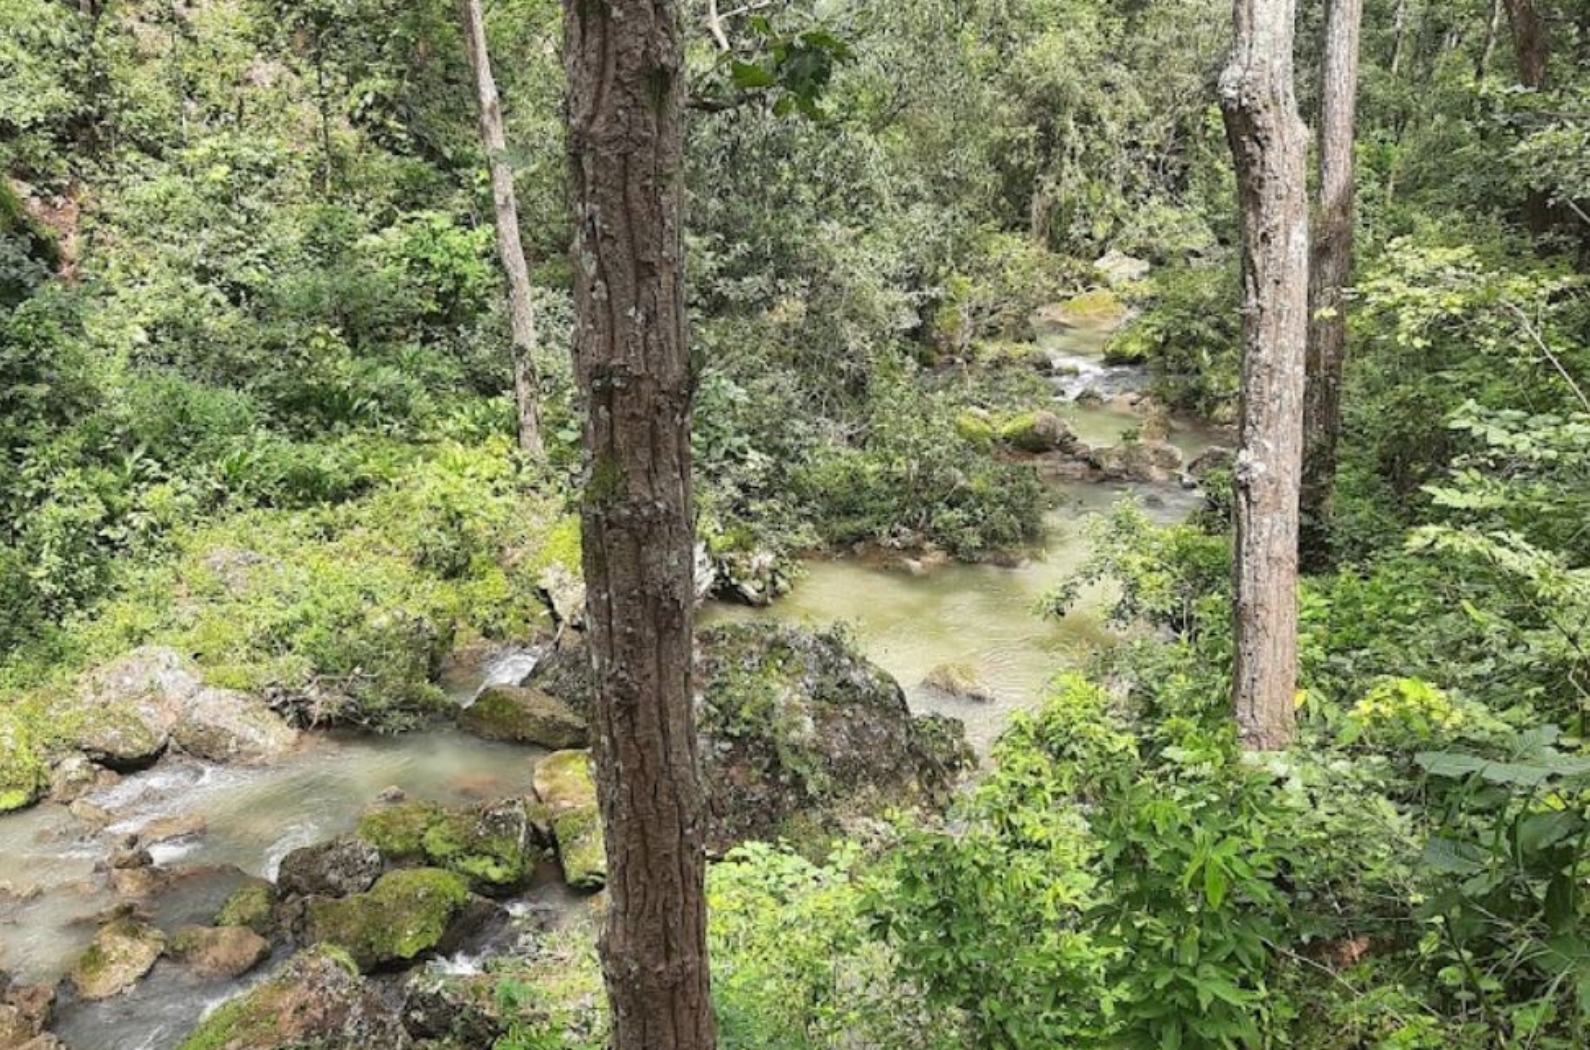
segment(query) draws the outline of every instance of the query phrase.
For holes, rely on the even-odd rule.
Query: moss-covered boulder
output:
[[[360,840],[374,847],[386,861],[399,864],[417,863],[443,868],[467,878],[486,893],[510,888],[527,880],[546,843],[531,813],[531,802],[523,799],[506,799],[476,806],[448,807],[422,800],[372,808],[361,820],[357,834]]]
[[[206,1018],[182,1044],[178,1050],[282,1050],[311,1047],[317,1050],[405,1050],[413,1044],[398,1015],[360,975],[352,960],[339,949],[323,945],[298,954],[275,977],[227,1003]]]
[[[1119,328],[1127,319],[1127,307],[1115,293],[1107,289],[1095,289],[1053,306],[1045,307],[1041,312],[1044,320],[1070,327],[1105,329]]]
[[[270,955],[270,944],[264,937],[243,926],[226,926],[210,927],[189,925],[179,928],[171,939],[167,949],[169,955],[185,964],[200,976],[235,979],[252,970]]]
[[[589,753],[585,751],[563,751],[548,756],[538,763],[534,772],[534,787],[537,797],[545,807],[565,880],[573,887],[592,889],[601,887],[606,881],[606,855],[596,791]]]
[[[978,409],[968,409],[957,416],[954,424],[957,435],[975,448],[986,451],[992,448],[997,438],[997,429],[994,421],[988,412]]]
[[[151,969],[164,951],[167,938],[157,929],[132,915],[122,915],[103,926],[72,968],[69,978],[78,996],[87,1001],[109,998],[128,990]]]
[[[395,871],[382,877],[369,892],[337,900],[320,898],[310,900],[306,917],[306,935],[311,942],[330,944],[342,948],[363,972],[409,964],[438,948],[471,899],[467,882],[455,873],[429,867]]]
[[[243,927],[263,936],[269,936],[274,928],[275,888],[269,881],[253,877],[232,892],[224,902],[214,918],[215,925],[223,927]]]
[[[1103,452],[1100,458],[1101,467],[1107,479],[1157,484],[1163,484],[1177,479],[1184,467],[1184,456],[1180,449],[1166,441],[1144,440],[1125,441]]]
[[[21,809],[34,803],[42,796],[48,784],[49,771],[33,739],[32,733],[19,716],[8,710],[0,709],[0,813]]]
[[[411,1034],[422,1039],[444,1041],[442,1045],[462,1047],[492,1047],[508,1031],[503,1002],[497,996],[498,977],[494,974],[440,974],[420,971],[410,975],[403,990],[402,1017],[405,1026]]]
[[[1069,424],[1055,414],[1045,411],[1038,411],[1019,414],[1005,421],[998,430],[998,438],[1001,443],[1018,451],[1036,454],[1074,450],[1078,444],[1077,436]]]
[[[585,719],[568,704],[535,687],[492,686],[484,690],[472,704],[459,713],[459,726],[469,732],[485,739],[543,747],[553,750],[581,747],[587,743],[589,730]]]
[[[803,837],[814,828],[838,830],[848,817],[946,801],[959,772],[971,761],[958,721],[912,717],[899,683],[854,651],[843,634],[760,624],[715,626],[698,637],[703,773],[709,808],[708,847],[718,853],[742,841]]]
[[[342,897],[364,892],[370,888],[383,871],[382,853],[368,841],[354,834],[294,850],[284,857],[279,868],[277,883],[283,895]]]

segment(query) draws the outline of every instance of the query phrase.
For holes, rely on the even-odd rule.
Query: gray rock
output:
[[[317,896],[340,898],[364,892],[372,886],[383,870],[383,860],[380,852],[375,846],[356,836],[347,836],[292,851],[281,862],[277,884],[284,895]]]
[[[98,762],[118,769],[138,768],[154,761],[163,752],[193,697],[203,688],[189,661],[174,649],[145,646],[88,675],[79,690],[74,713],[81,722],[78,745]]]
[[[244,694],[228,690],[205,688],[193,696],[172,734],[172,741],[185,752],[199,758],[217,762],[258,764],[280,759],[298,744],[298,733],[261,702]]]
[[[590,732],[586,721],[568,704],[535,687],[494,686],[484,690],[476,700],[459,714],[459,727],[484,739],[512,742],[557,750],[585,746]]]

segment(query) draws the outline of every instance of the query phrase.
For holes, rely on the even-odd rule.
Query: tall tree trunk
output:
[[[1220,86],[1221,105],[1237,173],[1243,244],[1244,317],[1240,449],[1234,474],[1236,523],[1233,702],[1242,743],[1252,749],[1282,749],[1294,739],[1297,641],[1298,522],[1308,310],[1309,231],[1306,180],[1307,133],[1296,110],[1293,59],[1295,0],[1235,0],[1236,45]]]
[[[585,436],[590,462],[582,508],[584,570],[595,681],[596,769],[608,857],[608,915],[600,949],[613,1018],[613,1050],[703,1050],[714,1045],[705,934],[704,801],[697,775],[697,749],[691,689],[694,574],[690,425],[695,376],[687,346],[682,253],[684,56],[678,0],[565,0],[565,61],[574,216],[575,368],[586,411]]]
[[[1487,27],[1485,41],[1476,67],[1476,79],[1483,80],[1489,73],[1500,33],[1502,21],[1506,15],[1506,0],[1493,0],[1492,12]]]
[[[512,363],[520,448],[533,459],[541,459],[544,453],[539,421],[539,380],[534,363],[536,331],[529,273],[521,239],[513,171],[506,158],[506,144],[499,96],[492,73],[481,0],[461,0],[461,13],[467,51],[475,83],[479,113],[479,131],[488,160],[493,191],[495,227],[500,259],[507,281],[512,344]]]
[[[1550,44],[1548,31],[1535,0],[1505,0],[1511,27],[1520,85],[1537,91],[1544,90],[1547,85]],[[1531,186],[1525,199],[1524,220],[1529,229],[1536,234],[1547,233],[1555,223],[1549,193]]]
[[[1301,512],[1302,558],[1306,568],[1319,569],[1329,561],[1329,517],[1342,421],[1341,393],[1347,345],[1347,318],[1344,291],[1350,281],[1353,261],[1355,214],[1354,153],[1357,90],[1363,0],[1328,0],[1319,136],[1320,154],[1320,198],[1312,249],[1309,292],[1309,329],[1304,410],[1304,457]]]
[[[1409,16],[1409,0],[1397,0],[1394,16],[1394,47],[1389,69],[1393,81],[1399,76],[1405,58]]]

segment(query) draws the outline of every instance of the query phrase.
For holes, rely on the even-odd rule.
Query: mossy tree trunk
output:
[[[1330,560],[1329,513],[1337,466],[1342,417],[1342,387],[1347,348],[1347,308],[1344,292],[1351,279],[1355,229],[1354,144],[1363,0],[1329,0],[1322,75],[1321,117],[1319,130],[1320,182],[1310,271],[1308,355],[1304,421],[1305,436],[1301,515],[1302,545],[1300,553],[1305,568],[1322,569]]]
[[[493,192],[495,229],[501,263],[506,277],[512,342],[512,365],[519,443],[522,450],[533,459],[541,459],[544,453],[539,420],[539,379],[534,362],[536,328],[528,267],[522,244],[513,171],[506,157],[506,143],[499,95],[492,72],[481,0],[460,0],[461,18],[477,96],[479,130],[488,161]]]
[[[574,216],[575,368],[586,411],[585,436],[590,462],[582,508],[583,555],[596,697],[593,714],[597,782],[608,856],[608,912],[600,949],[613,1018],[614,1050],[700,1050],[714,1046],[705,933],[705,806],[698,773],[691,681],[694,578],[690,424],[695,375],[687,346],[682,250],[684,59],[678,0],[565,0],[565,61]]]
[[[1243,247],[1244,314],[1240,448],[1234,473],[1236,526],[1233,701],[1241,739],[1251,749],[1286,747],[1294,738],[1298,614],[1297,610],[1298,528],[1308,310],[1309,229],[1306,178],[1307,133],[1296,111],[1293,62],[1295,0],[1235,0],[1236,45],[1220,86],[1221,105],[1237,172]]]

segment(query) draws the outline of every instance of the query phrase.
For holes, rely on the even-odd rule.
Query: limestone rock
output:
[[[362,979],[347,954],[335,948],[320,947],[298,954],[276,976],[217,1009],[180,1045],[179,1050],[281,1050],[310,1046],[322,1050],[408,1050],[413,1044],[400,1019],[374,988]]]
[[[270,955],[270,944],[265,938],[243,926],[206,927],[200,926],[184,926],[177,931],[170,944],[169,951],[172,956],[185,963],[196,973],[202,976],[234,979],[252,970]]]
[[[470,901],[469,887],[461,876],[439,869],[418,868],[396,871],[382,877],[369,892],[337,900],[314,898],[308,902],[306,931],[311,942],[332,944],[346,951],[362,972],[409,964],[437,948]]]
[[[204,688],[195,695],[173,730],[172,741],[182,750],[198,758],[217,762],[258,764],[277,759],[289,753],[297,744],[298,734],[281,718],[258,701],[244,694],[228,690]]]
[[[103,926],[73,968],[69,976],[75,990],[82,999],[91,1000],[110,998],[127,990],[148,973],[163,952],[166,938],[160,931],[135,916],[124,915]]]
[[[953,698],[983,703],[993,702],[998,697],[980,678],[974,666],[960,663],[946,663],[933,668],[925,678],[923,684],[928,688]]]
[[[566,703],[535,687],[493,686],[483,691],[473,704],[461,711],[458,722],[463,729],[485,739],[525,744],[557,750],[584,746],[588,742],[589,730],[585,720]]]
[[[187,659],[175,650],[162,647],[147,647],[135,650],[84,678],[72,716],[79,720],[78,745],[95,760],[116,769],[135,769],[153,762],[164,751],[189,702],[203,687]]]
[[[1160,484],[1174,480],[1182,469],[1184,460],[1180,449],[1164,441],[1139,440],[1122,443],[1102,453],[1101,466],[1108,479]]]
[[[560,863],[567,883],[578,888],[598,889],[606,880],[605,846],[589,752],[583,751],[562,751],[546,757],[535,768],[533,782],[536,796],[546,808]]]
[[[1152,270],[1152,265],[1147,261],[1113,249],[1094,263],[1094,268],[1105,281],[1112,285],[1139,282],[1145,280]]]
[[[526,799],[505,799],[473,806],[447,807],[421,800],[367,811],[357,830],[360,839],[374,847],[387,862],[418,863],[445,869],[468,878],[482,892],[504,891],[522,883],[531,875],[545,839],[532,819]]]
[[[363,892],[371,887],[382,872],[383,862],[380,850],[358,836],[347,836],[292,851],[283,858],[278,873],[278,885],[284,895],[344,897]]]

